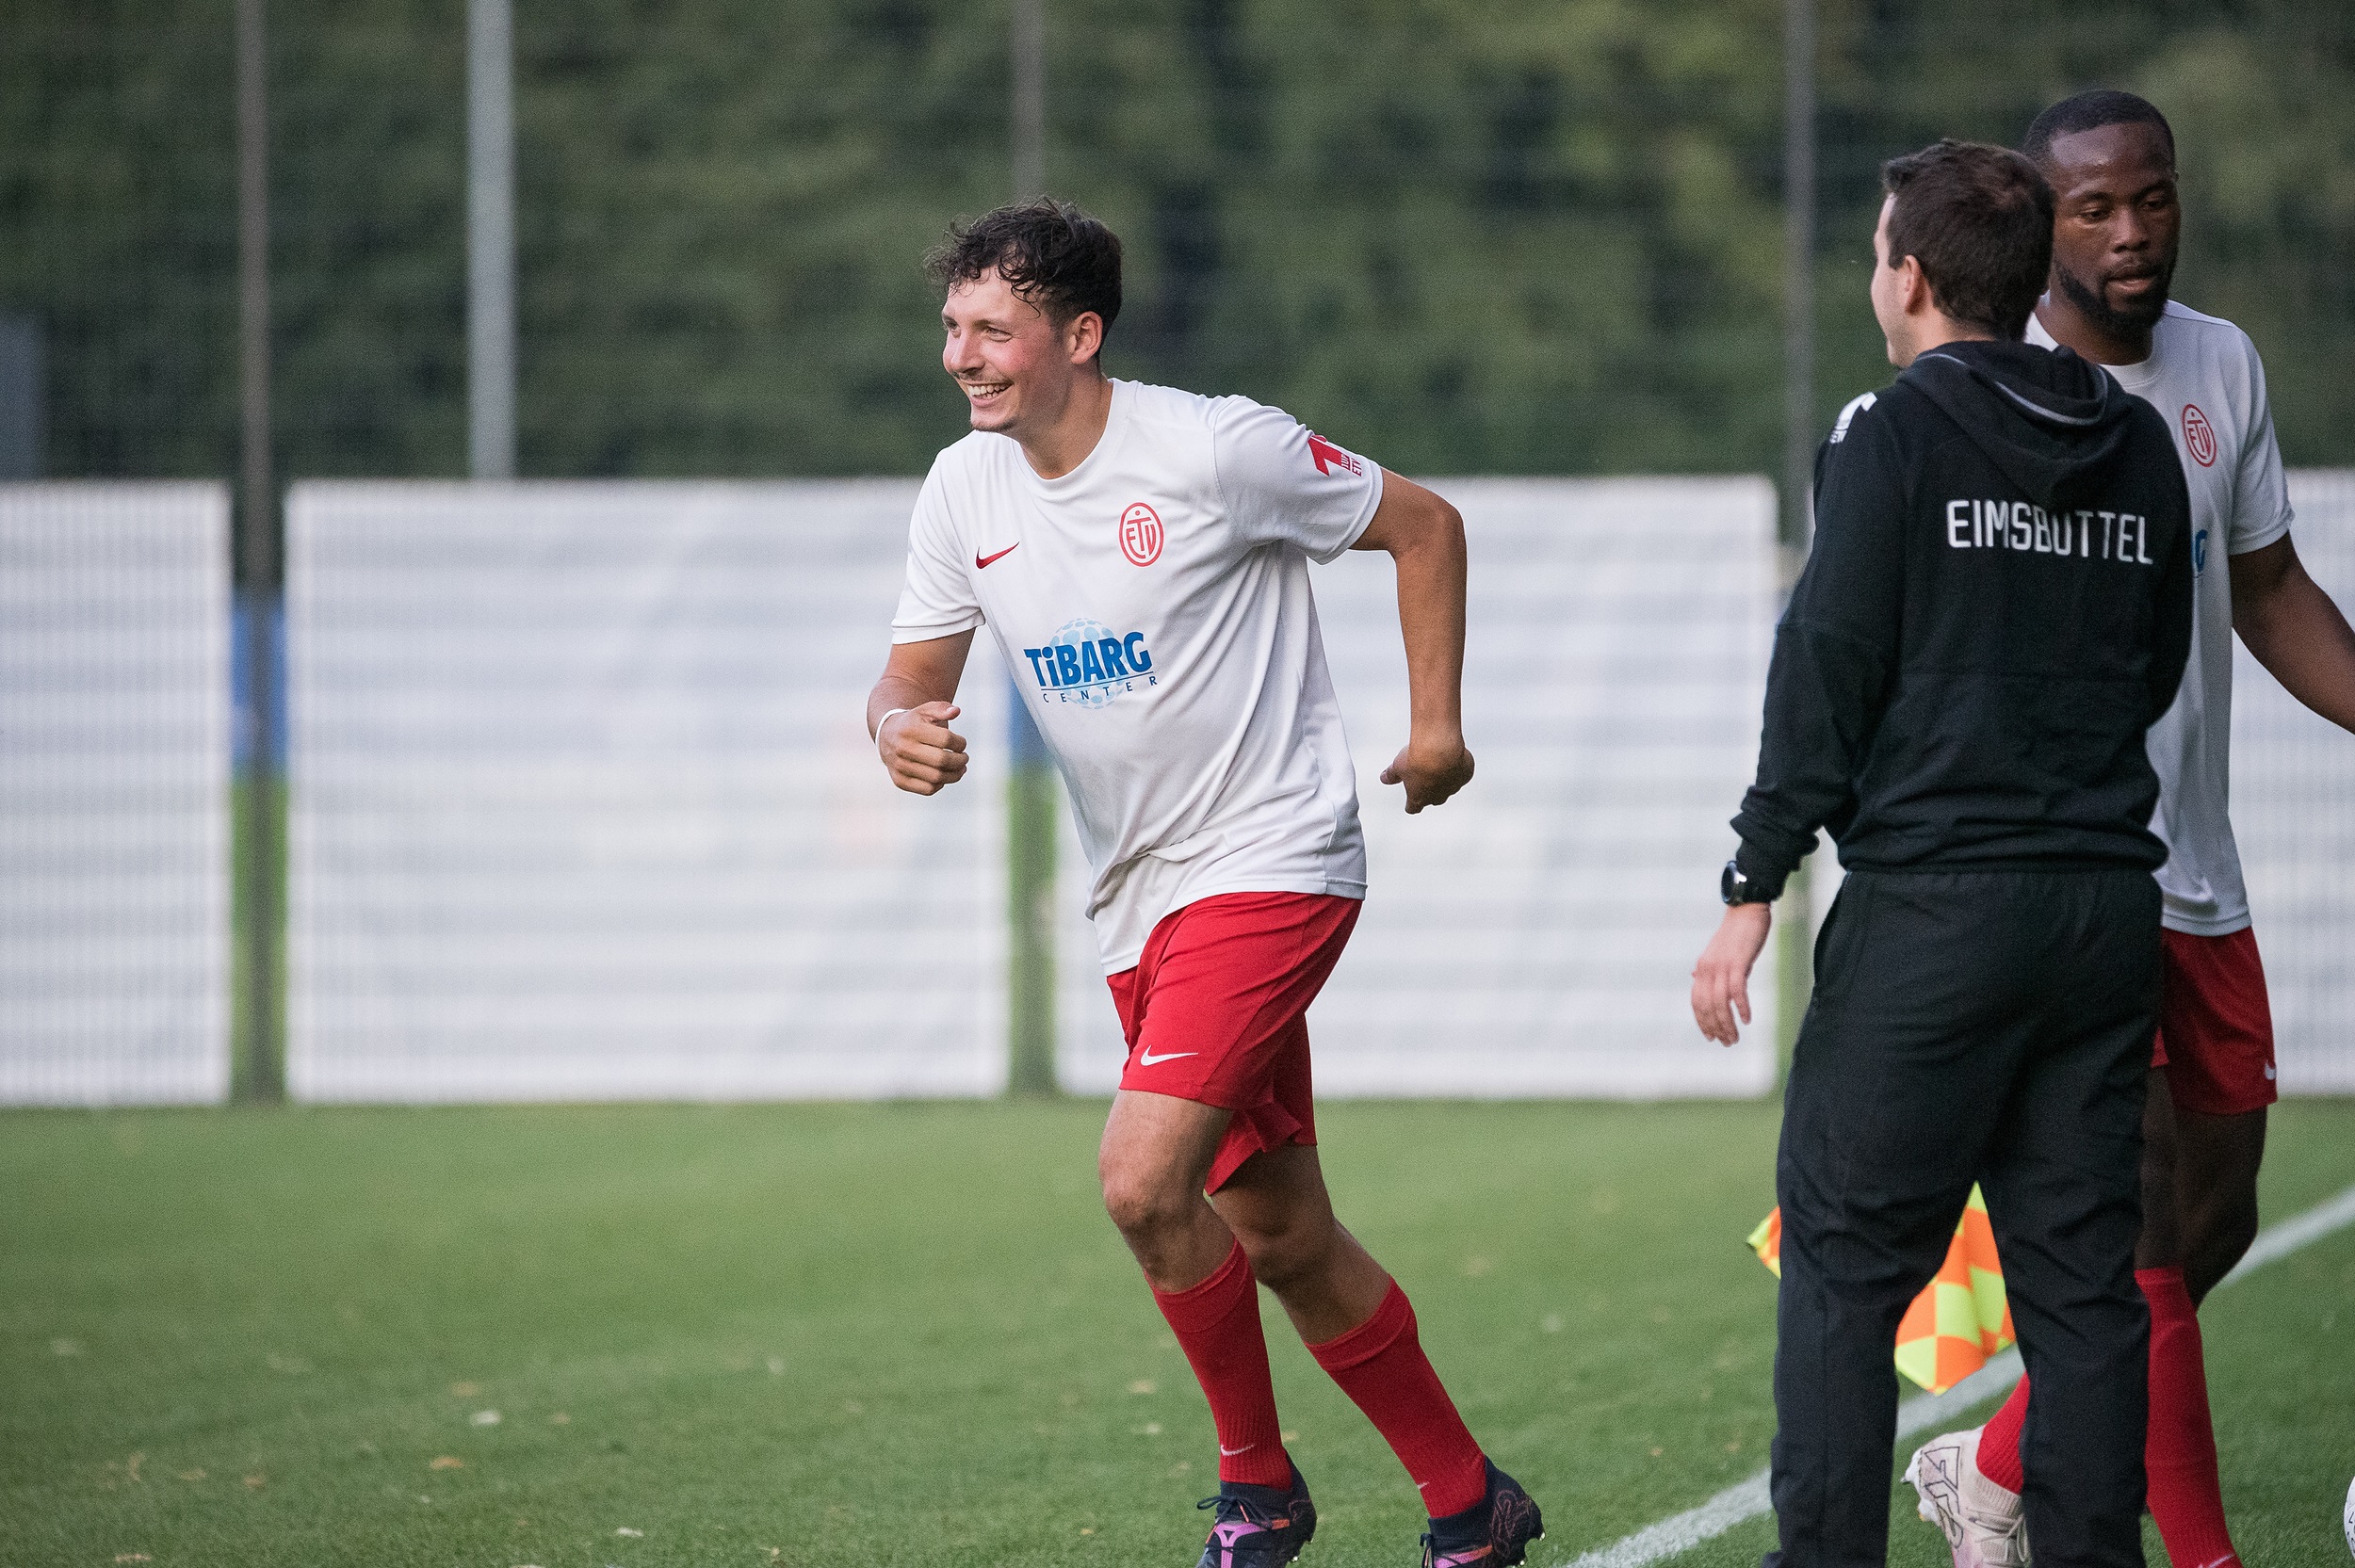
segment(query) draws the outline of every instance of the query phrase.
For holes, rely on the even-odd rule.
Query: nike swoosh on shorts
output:
[[[1166,1053],[1157,1056],[1148,1052],[1141,1053],[1138,1059],[1140,1066],[1149,1067],[1168,1060],[1195,1056],[1200,1053],[1190,1051],[1179,1053]]]

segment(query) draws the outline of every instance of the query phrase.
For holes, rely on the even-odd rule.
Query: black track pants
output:
[[[1973,1181],[1983,1184],[2034,1398],[2023,1438],[2026,1521],[2036,1568],[2140,1568],[2149,1317],[2132,1273],[2139,1214],[2140,1126],[2159,986],[2159,891],[2148,872],[1852,873],[1816,946],[1817,989],[1803,1024],[1788,1085],[1778,1168],[1782,1230],[1772,1487],[1781,1543],[1765,1568],[1876,1568],[1886,1560],[1897,1384],[1892,1350],[1905,1308],[1941,1265]]]

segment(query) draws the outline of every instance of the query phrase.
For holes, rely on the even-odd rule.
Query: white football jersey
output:
[[[1041,479],[1011,437],[976,431],[939,454],[913,513],[906,581],[892,628],[895,643],[934,639],[987,623],[1064,781],[1094,877],[1089,907],[1107,974],[1134,966],[1156,922],[1178,907],[1219,893],[1283,891],[1363,897],[1367,875],[1352,764],[1326,664],[1307,568],[1346,551],[1371,522],[1383,489],[1378,466],[1311,433],[1285,412],[1239,397],[1213,398],[1116,380],[1106,431],[1086,460],[1062,478]]]
[[[2170,301],[2153,331],[2152,354],[2139,364],[2104,366],[2124,389],[2151,402],[2171,428],[2191,496],[2195,579],[2193,651],[2174,704],[2148,734],[2147,746],[2162,789],[2152,829],[2168,844],[2170,858],[2157,874],[2164,898],[2163,923],[2169,929],[2197,935],[2226,935],[2250,925],[2245,886],[2228,812],[2233,668],[2230,558],[2269,545],[2288,533],[2293,516],[2270,412],[2262,361],[2248,336],[2233,324]],[[2055,342],[2033,317],[2027,340],[2049,348]]]

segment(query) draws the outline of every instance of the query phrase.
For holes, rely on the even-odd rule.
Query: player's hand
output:
[[[1413,737],[1380,776],[1382,784],[1405,785],[1407,814],[1417,814],[1426,806],[1440,805],[1466,785],[1474,775],[1474,760],[1458,736],[1437,742]]]
[[[1771,904],[1750,903],[1729,906],[1719,928],[1702,952],[1693,973],[1691,1003],[1694,1015],[1704,1037],[1726,1046],[1735,1044],[1740,1035],[1734,1017],[1746,1026],[1752,1018],[1746,983],[1771,927]]]
[[[877,748],[894,784],[903,791],[931,796],[964,777],[969,763],[965,738],[947,727],[962,711],[948,702],[933,702],[889,716],[877,732]]]

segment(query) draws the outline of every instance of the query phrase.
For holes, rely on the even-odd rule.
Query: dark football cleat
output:
[[[1512,1568],[1525,1561],[1527,1545],[1544,1536],[1541,1511],[1523,1489],[1491,1462],[1486,1462],[1486,1496],[1471,1508],[1449,1517],[1430,1519],[1430,1530],[1422,1536],[1424,1568]]]
[[[1200,1501],[1198,1508],[1215,1510],[1214,1522],[1196,1568],[1276,1568],[1293,1561],[1313,1537],[1318,1517],[1303,1478],[1295,1465],[1290,1491],[1238,1482],[1223,1483],[1219,1495]]]

